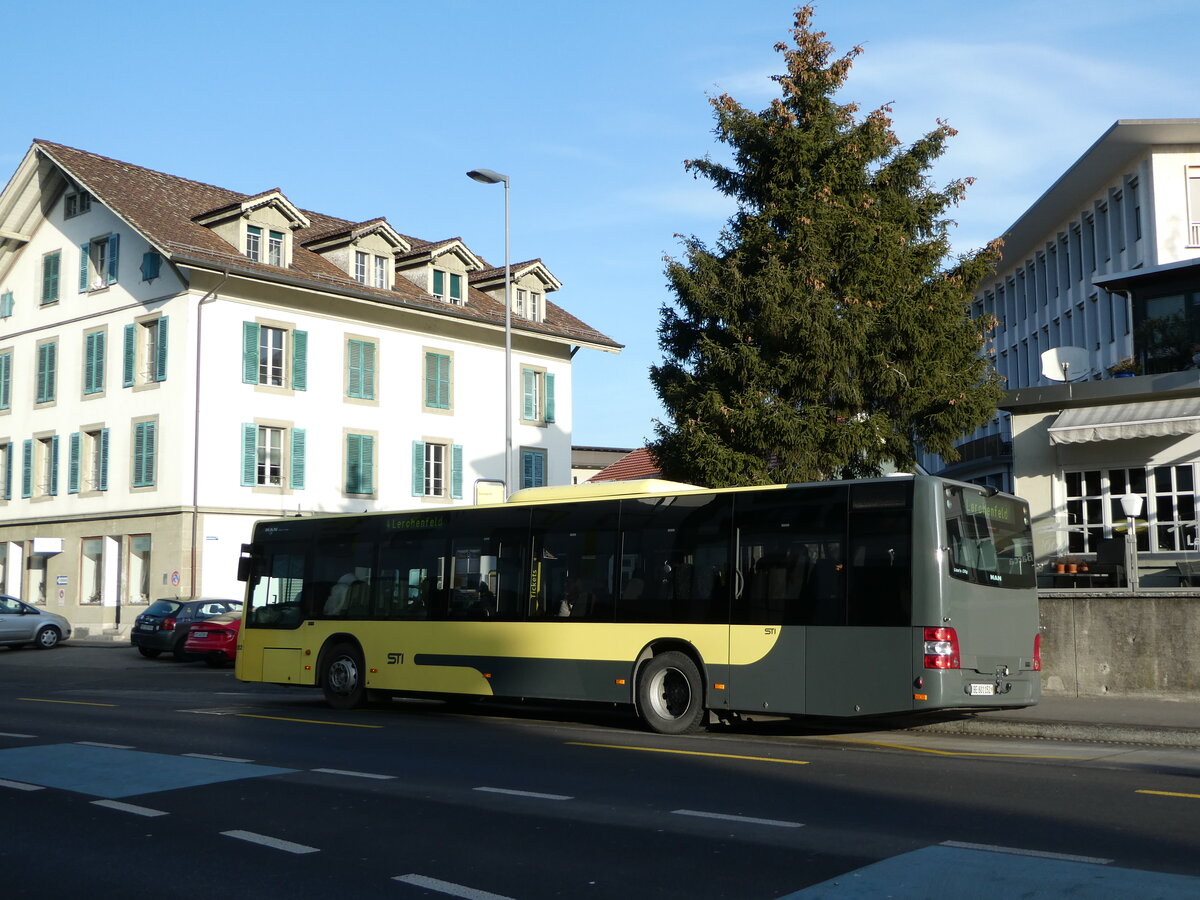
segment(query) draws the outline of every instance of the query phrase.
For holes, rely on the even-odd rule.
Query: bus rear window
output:
[[[1028,588],[1036,585],[1032,535],[1027,505],[1021,500],[1000,495],[989,496],[978,490],[954,486],[944,488],[944,514],[949,547],[949,574],[954,578],[974,583],[1004,588]]]

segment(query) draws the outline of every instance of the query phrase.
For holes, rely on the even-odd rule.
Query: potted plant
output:
[[[1108,368],[1108,372],[1111,377],[1130,377],[1141,374],[1141,365],[1134,357],[1130,356],[1120,360]]]

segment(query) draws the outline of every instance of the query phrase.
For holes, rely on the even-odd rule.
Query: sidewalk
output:
[[[961,719],[915,726],[913,730],[935,733],[1037,738],[1075,741],[1123,743],[1200,748],[1200,700],[1129,697],[1073,697],[1043,694],[1038,705],[1028,709],[991,711],[967,714]]]

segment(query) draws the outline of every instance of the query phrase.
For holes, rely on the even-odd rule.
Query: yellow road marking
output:
[[[76,705],[83,705],[99,707],[116,707],[116,704],[78,701],[56,700],[37,698],[17,698],[20,700],[30,702],[52,703]]]
[[[340,727],[352,727],[372,729],[380,729],[385,726],[354,723],[335,722],[271,716],[252,714],[239,713],[234,715],[240,717],[311,724],[339,726]]]
[[[1137,793],[1161,796],[1176,797],[1192,799],[1200,799],[1200,794],[1161,791],[1140,789],[1135,791]]]
[[[1091,757],[1046,755],[997,753],[939,750],[886,742],[838,737],[824,740],[844,743],[852,743],[946,756],[1011,758],[1030,759],[1078,760],[1085,760]]]
[[[582,742],[565,742],[570,746],[578,746],[611,749],[628,750],[709,757],[785,764],[808,765],[808,761],[793,760],[695,751],[607,744]]]

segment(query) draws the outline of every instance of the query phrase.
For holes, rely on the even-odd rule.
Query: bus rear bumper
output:
[[[1039,701],[1041,692],[1040,673],[1032,671],[1022,671],[1003,676],[967,670],[925,672],[924,684],[914,690],[914,709],[949,709],[953,708],[990,709],[1025,707],[1034,705]]]

